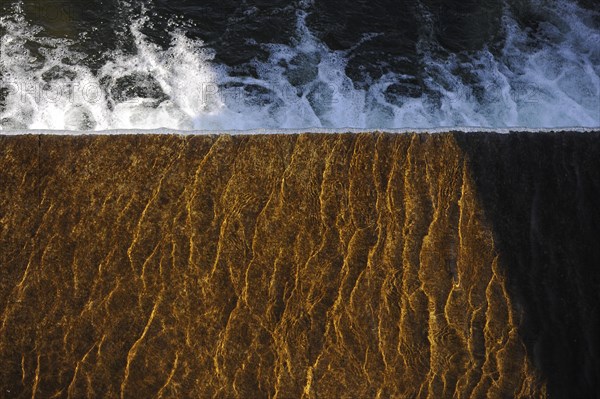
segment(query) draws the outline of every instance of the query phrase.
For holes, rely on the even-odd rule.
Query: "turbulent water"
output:
[[[471,126],[548,128],[577,126],[600,127],[600,14],[591,2],[518,0],[463,1],[415,0],[341,3],[330,0],[276,1],[265,4],[259,0],[194,2],[161,0],[141,2],[108,1],[72,2],[46,0],[6,2],[0,15],[0,130],[26,129],[95,130],[130,128],[155,128],[223,130],[269,128],[413,128]]]

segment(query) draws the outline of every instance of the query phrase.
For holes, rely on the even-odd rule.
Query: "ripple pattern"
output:
[[[0,373],[1,397],[208,398],[529,398],[546,396],[546,382],[530,362],[531,354],[518,333],[523,311],[511,298],[492,228],[480,204],[470,170],[470,163],[451,134],[303,134],[299,135],[207,136],[6,136],[0,138],[0,248]]]

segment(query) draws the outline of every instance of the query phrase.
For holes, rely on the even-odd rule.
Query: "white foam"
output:
[[[94,135],[176,135],[180,136],[207,135],[254,135],[277,134],[358,134],[362,133],[405,134],[425,134],[468,133],[505,134],[516,133],[520,134],[525,133],[543,134],[568,133],[584,134],[589,133],[600,133],[598,128],[569,127],[548,129],[544,128],[501,128],[479,127],[464,127],[413,128],[383,129],[366,130],[357,128],[315,128],[293,129],[262,129],[236,130],[182,130],[162,128],[156,129],[116,129],[96,131],[66,131],[38,129],[14,130],[8,130],[1,133],[9,136],[24,135],[58,135],[71,136]]]
[[[402,77],[389,73],[359,90],[345,73],[346,53],[329,49],[312,35],[305,23],[306,10],[298,11],[297,42],[294,46],[263,45],[270,55],[268,62],[255,62],[258,78],[232,76],[226,66],[216,64],[211,50],[174,28],[170,33],[171,45],[165,50],[154,44],[140,32],[147,20],[144,16],[132,22],[131,32],[135,45],[134,55],[118,52],[106,55],[109,60],[96,74],[76,61],[84,57],[72,50],[70,40],[43,38],[38,28],[27,23],[18,6],[12,16],[0,18],[0,23],[8,32],[0,41],[1,84],[9,90],[4,109],[0,109],[0,131],[31,129],[111,132],[118,128],[130,130],[165,128],[170,132],[247,132],[270,131],[312,131],[365,130],[412,131],[442,126],[455,130],[454,126],[515,130],[547,128],[598,127],[600,122],[600,33],[591,18],[599,16],[570,2],[533,0],[543,22],[536,38],[521,30],[507,9],[503,18],[506,40],[502,54],[496,57],[487,49],[474,53],[466,60],[461,56],[440,57],[423,47],[425,94],[419,98],[399,97],[392,101],[383,94],[391,84],[397,84]],[[468,71],[473,77],[468,85],[456,70]],[[26,43],[37,43],[41,49],[38,55]],[[138,83],[146,89],[134,91]]]

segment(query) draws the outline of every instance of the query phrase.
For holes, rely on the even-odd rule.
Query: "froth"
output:
[[[229,67],[215,63],[213,51],[199,41],[190,39],[175,27],[169,33],[172,43],[166,49],[154,44],[141,32],[148,19],[142,16],[133,21],[130,31],[135,46],[134,51],[119,51],[106,55],[107,62],[96,72],[79,63],[85,56],[73,50],[70,40],[45,38],[38,28],[27,23],[17,6],[13,15],[1,18],[0,23],[6,31],[0,42],[0,77],[5,97],[0,106],[0,129],[31,129],[86,130],[169,128],[181,130],[241,130],[267,128],[416,128],[466,126],[551,128],[572,126],[595,127],[600,126],[600,35],[592,20],[599,15],[568,2],[544,3],[537,8],[544,21],[536,33],[522,30],[507,9],[504,16],[505,42],[499,54],[486,49],[472,54],[437,55],[430,42],[422,52],[421,88],[418,95],[390,94],[390,86],[404,84],[405,76],[387,74],[376,80],[357,85],[345,73],[348,53],[329,49],[312,35],[305,23],[309,2],[298,12],[297,40],[294,46],[263,44],[270,56],[267,62],[254,61],[257,77],[235,76]]]

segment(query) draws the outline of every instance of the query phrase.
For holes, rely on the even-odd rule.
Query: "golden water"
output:
[[[518,334],[522,311],[509,296],[504,268],[492,228],[478,197],[468,161],[453,135],[314,135],[202,136],[30,136],[0,138],[0,219],[0,361],[0,397],[205,398],[480,398],[545,397],[547,384],[532,364],[530,352]]]

